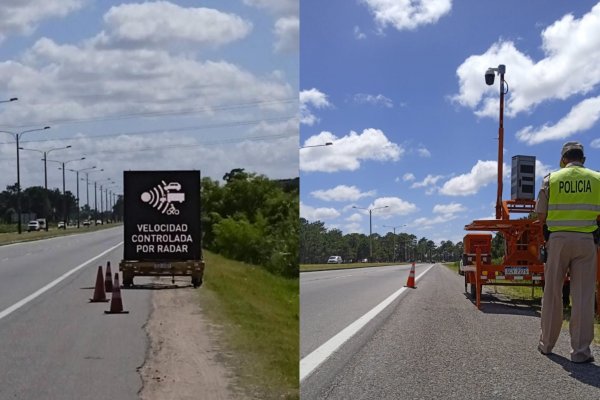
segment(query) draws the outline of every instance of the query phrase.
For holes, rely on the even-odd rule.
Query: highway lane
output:
[[[390,295],[406,284],[410,268],[410,264],[393,266],[321,271],[300,273],[301,342],[300,351],[302,359],[336,334],[370,310]],[[416,264],[416,276],[424,271],[430,264]]]
[[[435,266],[418,283],[418,289],[409,292],[360,333],[350,340],[301,383],[301,396],[302,400],[317,399],[537,399],[543,400],[559,398],[600,399],[600,368],[595,364],[579,365],[570,363],[568,331],[563,330],[553,356],[547,357],[538,353],[536,347],[539,334],[539,316],[536,310],[526,306],[498,300],[485,303],[480,312],[465,295],[462,277],[442,266]],[[600,348],[594,346],[595,355],[600,355]]]
[[[116,228],[78,235],[0,247],[0,372],[0,398],[39,399],[95,399],[100,398],[135,399],[142,383],[136,369],[143,364],[148,342],[143,328],[150,314],[150,290],[122,290],[124,307],[131,314],[105,315],[110,303],[87,303],[92,294],[98,265],[105,266],[107,261],[111,261],[113,273],[118,271],[118,263],[122,257],[122,226]],[[8,315],[5,310],[79,266],[82,268]],[[85,262],[112,248],[113,249],[92,263]],[[136,278],[136,283],[144,283],[144,279]]]

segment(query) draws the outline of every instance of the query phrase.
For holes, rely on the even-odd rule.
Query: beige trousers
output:
[[[553,232],[547,244],[548,257],[544,274],[545,283],[542,303],[540,349],[545,352],[551,352],[558,339],[563,321],[562,306],[562,287],[567,270],[570,269],[570,286],[572,301],[571,317],[569,327],[571,342],[571,361],[582,362],[591,356],[590,346],[594,336],[594,313],[597,251],[591,234],[571,232]]]

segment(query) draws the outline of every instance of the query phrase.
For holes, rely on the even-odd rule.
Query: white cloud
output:
[[[431,156],[431,155],[430,151],[426,148],[424,147],[420,147],[417,151],[419,155],[420,156],[424,158],[430,158]]]
[[[244,3],[248,5],[269,10],[271,12],[278,15],[298,15],[299,7],[299,0],[243,0]]]
[[[443,176],[442,175],[438,175],[434,176],[435,175],[428,174],[424,179],[424,180],[420,182],[416,182],[411,185],[411,188],[418,188],[434,186],[439,180],[443,178]]]
[[[297,52],[299,48],[299,19],[295,16],[291,16],[287,17],[283,17],[277,20],[274,28],[277,39],[275,46],[275,50],[279,52]]]
[[[591,147],[596,149],[600,148],[600,138],[599,138],[592,140],[592,142],[590,144]]]
[[[498,165],[496,161],[484,161],[478,160],[475,166],[474,165],[470,172],[454,177],[445,182],[440,190],[441,194],[452,196],[466,196],[476,194],[481,188],[486,186],[491,183],[495,182],[497,178],[497,167]],[[504,165],[503,170],[506,176],[508,170],[507,165]]]
[[[47,38],[38,39],[20,58],[0,62],[0,92],[16,94],[20,100],[0,109],[0,124],[7,130],[16,131],[49,124],[53,127],[43,135],[51,141],[42,142],[37,133],[27,134],[25,146],[41,149],[71,144],[75,155],[87,154],[90,161],[119,178],[126,169],[153,169],[167,162],[169,168],[200,169],[204,176],[219,179],[232,168],[238,167],[274,178],[298,177],[298,146],[297,93],[277,72],[255,75],[241,66],[225,61],[203,59],[184,45],[191,43],[214,47],[242,36],[249,25],[238,17],[213,10],[180,7],[163,2],[112,7],[105,15],[104,32],[74,44],[62,44]],[[32,157],[31,167],[22,165],[23,185],[38,184],[39,167]],[[14,170],[14,156],[8,153],[6,158],[0,154],[0,171]],[[0,184],[11,184],[15,178],[0,173]],[[207,16],[215,16],[212,26],[201,26]],[[153,16],[151,20],[141,22],[144,15]],[[42,4],[22,0],[21,4]],[[219,126],[227,128],[227,132],[217,131]],[[23,126],[23,120],[32,125]]]
[[[327,220],[334,219],[340,216],[340,212],[333,208],[315,208],[300,202],[300,216],[305,219],[309,221],[323,220]]]
[[[423,217],[415,219],[411,225],[411,227],[430,228],[434,226],[446,223],[449,221],[457,218],[458,217],[452,214],[446,215],[439,215],[431,218]]]
[[[355,201],[360,199],[364,197],[370,197],[375,195],[376,191],[374,190],[366,192],[361,192],[358,188],[354,186],[339,185],[334,188],[327,190],[319,190],[311,192],[312,196],[321,200],[328,201]]]
[[[135,4],[122,4],[118,6],[113,6],[104,16],[104,20],[107,30],[100,33],[93,41],[97,46],[147,48],[172,47],[178,42],[188,42],[195,45],[204,44],[214,47],[245,37],[252,30],[252,24],[233,14],[227,14],[214,9],[204,8],[185,8],[166,1],[158,1],[149,3]]]
[[[383,161],[398,161],[405,151],[401,146],[391,142],[381,130],[371,128],[365,130],[360,134],[353,131],[348,135],[340,138],[329,132],[324,131],[317,135],[312,136],[305,141],[304,146],[318,145],[332,141],[332,146],[301,149],[300,154],[300,168],[304,171],[319,171],[323,172],[352,171],[359,169],[362,161],[370,160]]]
[[[47,158],[60,161],[76,159],[85,156],[86,160],[70,163],[69,168],[76,169],[94,166],[105,171],[91,174],[89,178],[97,180],[110,177],[121,180],[123,170],[155,170],[159,164],[168,165],[168,169],[181,170],[200,170],[202,175],[220,181],[222,176],[234,168],[243,168],[247,171],[263,174],[273,179],[291,178],[298,176],[297,163],[297,139],[295,135],[281,139],[266,141],[243,141],[236,143],[202,141],[197,138],[179,133],[175,135],[166,131],[155,135],[119,135],[107,137],[89,137],[81,134],[68,140],[52,140],[41,142],[31,141],[41,138],[32,133],[23,144],[24,148],[44,150],[72,145],[71,149],[53,151]],[[43,165],[38,152],[22,150],[20,154],[21,164],[21,179],[23,187],[34,186],[43,186]],[[0,171],[15,171],[16,159],[13,146],[0,145]],[[62,187],[62,179],[56,163],[48,163],[48,188]],[[0,174],[0,188],[16,181],[16,173]],[[75,175],[67,172],[67,190],[75,191]],[[4,142],[9,136],[0,133],[0,141]]]
[[[393,101],[385,96],[381,94],[374,95],[370,94],[358,93],[353,96],[353,102],[360,104],[367,104],[375,106],[382,106],[388,108],[393,108]]]
[[[436,204],[433,208],[433,212],[437,214],[441,214],[444,216],[452,215],[460,212],[467,211],[466,207],[459,203],[451,203],[447,204]]]
[[[516,137],[520,140],[530,145],[537,144],[551,140],[556,140],[565,139],[575,134],[589,129],[597,122],[600,117],[600,97],[595,97],[584,100],[572,107],[569,113],[560,120],[555,125],[545,125],[536,129],[529,125],[516,133]]]
[[[0,7],[0,41],[12,34],[30,34],[37,28],[37,24],[45,19],[56,17],[63,17],[83,6],[85,0],[63,0],[59,1],[41,0],[19,0],[7,1],[5,0]]]
[[[355,38],[359,40],[366,39],[367,35],[362,32],[358,26],[355,26],[354,29],[354,34]]]
[[[536,179],[541,179],[547,175],[549,173],[555,170],[557,168],[552,168],[551,166],[543,164],[542,162],[537,159],[536,160],[535,165],[536,175]],[[559,157],[559,155],[557,155],[557,160]]]
[[[362,0],[369,8],[380,28],[390,25],[399,30],[415,30],[418,26],[436,23],[441,17],[450,12],[452,4],[451,0]]]
[[[563,100],[575,95],[587,94],[600,82],[600,69],[596,67],[600,62],[600,2],[578,20],[569,13],[546,28],[541,35],[542,47],[546,57],[536,61],[516,48],[514,43],[507,41],[500,41],[492,45],[485,53],[468,57],[457,69],[460,91],[452,98],[462,105],[475,109],[476,115],[497,117],[498,97],[498,83],[488,88],[484,83],[483,75],[487,68],[497,66],[499,60],[506,64],[507,68],[506,74],[511,86],[511,96],[507,98],[506,110],[507,116],[514,116],[522,112],[528,112],[537,105],[548,100]],[[550,137],[589,125],[591,120],[597,118],[597,114],[590,110],[585,105],[564,120],[564,125],[555,127],[554,131],[545,133]],[[537,136],[540,142],[548,139],[543,136]]]
[[[414,174],[412,173],[405,173],[402,178],[404,182],[413,181],[416,179],[416,178]]]
[[[362,221],[363,217],[361,214],[357,213],[353,213],[352,215],[347,218],[346,217],[346,221],[356,223]]]
[[[301,123],[307,125],[311,126],[320,120],[310,111],[309,106],[319,109],[328,108],[333,105],[327,100],[327,95],[315,88],[308,90],[304,90],[299,93],[301,117]]]
[[[161,113],[182,110],[184,115],[202,116],[205,123],[207,116],[216,114],[214,108],[231,105],[267,102],[270,110],[286,111],[291,114],[298,105],[289,103],[293,96],[292,87],[275,76],[266,78],[258,77],[236,65],[225,61],[198,60],[185,53],[178,54],[176,45],[167,52],[157,43],[155,48],[133,48],[115,40],[110,48],[100,45],[98,40],[89,40],[77,45],[66,44],[62,45],[46,37],[37,41],[20,60],[11,60],[0,62],[0,93],[17,93],[21,100],[8,108],[0,108],[0,125],[19,126],[24,120],[33,125],[45,124],[64,119],[68,120],[101,116],[106,117],[117,114]],[[162,31],[154,42],[166,42],[170,36],[176,42],[184,33],[177,31],[182,27],[173,27]],[[168,16],[180,17],[183,9],[169,7],[163,10]],[[113,37],[121,25],[112,25],[106,33],[107,37]],[[256,118],[252,111],[240,109],[246,112],[246,118]],[[123,26],[127,26],[127,19],[120,19]],[[189,9],[190,15],[194,15],[194,9]],[[140,37],[149,34],[144,30]],[[159,28],[149,22],[149,27]]]
[[[397,197],[382,197],[374,200],[367,208],[372,209],[379,208],[376,210],[372,211],[372,216],[384,219],[388,219],[397,216],[403,216],[418,212],[418,207],[413,203],[409,202]],[[367,210],[364,215],[368,215]],[[380,208],[385,207],[387,208]]]

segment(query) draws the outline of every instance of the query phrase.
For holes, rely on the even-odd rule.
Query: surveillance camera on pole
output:
[[[496,203],[496,219],[500,219],[502,214],[502,187],[503,165],[503,148],[504,130],[503,125],[504,103],[504,97],[507,92],[508,94],[508,86],[503,78],[506,71],[505,65],[501,64],[496,68],[489,67],[485,73],[485,80],[487,85],[493,85],[496,72],[500,77],[500,103],[498,141],[499,139],[497,168],[498,170],[497,176],[498,182],[498,187]]]
[[[496,68],[491,68],[491,67],[486,70],[485,76],[485,80],[487,85],[490,86],[494,84],[495,76],[496,72],[497,73],[501,76],[501,80],[505,73],[506,69],[505,65],[501,64]]]

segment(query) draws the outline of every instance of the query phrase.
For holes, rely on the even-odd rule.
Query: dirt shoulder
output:
[[[220,360],[224,358],[223,351],[211,337],[219,329],[210,324],[203,315],[198,300],[197,290],[190,287],[153,290],[152,299],[153,310],[146,327],[150,345],[145,363],[139,370],[143,383],[140,398],[144,400],[172,400],[201,399],[211,400],[244,399],[241,391],[235,388],[233,375]],[[170,278],[162,278],[155,281],[155,286],[170,286]],[[186,286],[188,282],[175,282],[180,286]]]

